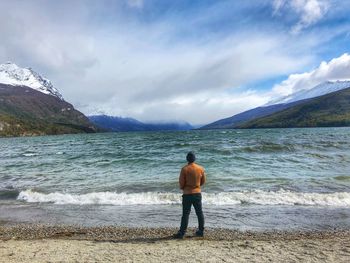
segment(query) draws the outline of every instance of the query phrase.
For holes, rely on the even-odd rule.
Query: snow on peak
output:
[[[26,86],[46,94],[51,95],[57,97],[63,101],[63,98],[56,88],[53,87],[51,81],[41,76],[30,68],[22,68],[11,62],[6,62],[8,63],[0,64],[0,83],[5,84],[16,86]]]
[[[320,84],[310,89],[304,89],[292,94],[274,101],[273,101],[267,104],[270,105],[285,103],[289,103],[301,100],[317,97],[341,90],[346,88],[350,88],[350,80],[338,80],[334,81],[327,81]]]

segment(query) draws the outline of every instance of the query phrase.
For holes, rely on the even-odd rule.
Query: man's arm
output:
[[[186,178],[185,174],[184,169],[182,169],[179,177],[179,185],[180,189],[181,189],[183,190],[185,186],[186,182]]]
[[[205,184],[206,181],[206,177],[204,169],[203,170],[200,184],[201,186]]]

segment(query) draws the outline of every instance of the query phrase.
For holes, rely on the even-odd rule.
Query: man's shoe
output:
[[[204,232],[199,230],[198,229],[195,233],[195,236],[198,237],[203,237],[204,236]]]
[[[183,234],[179,232],[178,233],[173,235],[173,238],[176,239],[184,239],[184,234]]]

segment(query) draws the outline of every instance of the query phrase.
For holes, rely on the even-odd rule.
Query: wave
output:
[[[256,191],[233,192],[211,193],[203,193],[203,203],[210,205],[237,205],[244,204],[267,205],[285,205],[316,206],[350,207],[350,193],[346,192],[326,193],[303,193],[284,190],[274,191],[268,191],[254,190]],[[94,204],[103,205],[115,205],[119,206],[126,205],[156,205],[177,204],[181,204],[181,195],[174,193],[162,193],[154,192],[132,193],[100,192],[95,192],[84,194],[73,194],[56,192],[47,194],[28,190],[20,192],[16,199],[32,203],[34,202],[44,203],[84,205]]]
[[[350,176],[344,175],[342,176],[338,176],[334,177],[335,180],[342,181],[350,181]]]
[[[252,146],[246,146],[241,148],[242,151],[244,152],[253,153],[258,152],[265,153],[284,152],[291,152],[295,151],[295,149],[293,145],[287,144],[282,144],[266,143],[263,143]]]
[[[14,189],[0,189],[0,200],[3,199],[14,199],[18,196],[20,192],[18,190]]]
[[[27,157],[31,157],[36,156],[39,154],[33,153],[23,153],[23,156]]]

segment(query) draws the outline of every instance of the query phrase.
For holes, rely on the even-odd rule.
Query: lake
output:
[[[203,189],[203,205],[207,227],[236,228],[242,230],[260,230],[319,229],[350,228],[350,128],[308,128],[301,129],[220,130],[202,131],[108,133],[15,138],[0,138],[0,221],[14,223],[79,224],[89,226],[101,225],[140,226],[178,226],[181,215],[181,194],[178,188],[178,178],[181,167],[186,164],[185,158],[188,151],[194,151],[197,156],[197,162],[205,168],[208,182]],[[196,226],[195,213],[191,211],[190,226]]]

